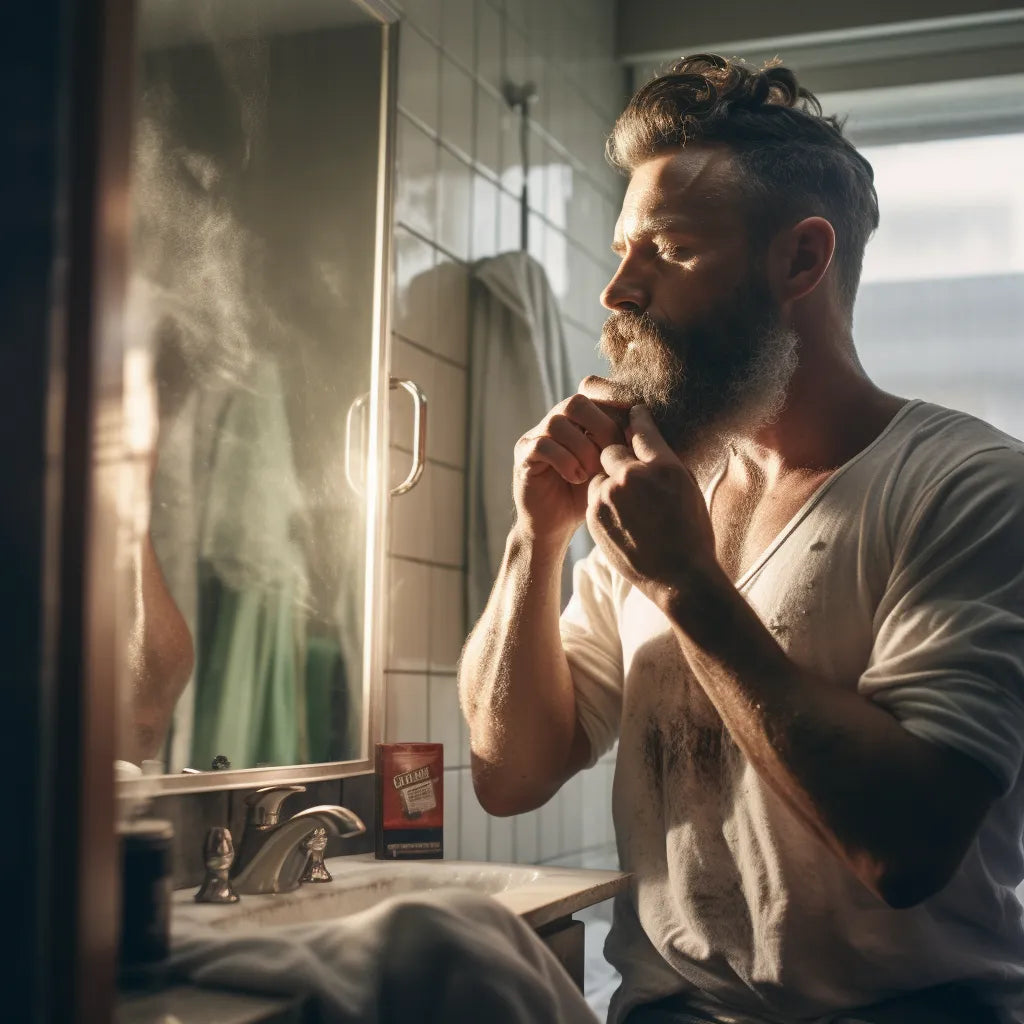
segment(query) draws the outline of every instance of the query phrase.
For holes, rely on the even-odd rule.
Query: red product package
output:
[[[376,858],[381,859],[408,859],[441,858],[443,853],[443,745],[434,743],[394,743],[376,745],[377,826],[376,831]]]

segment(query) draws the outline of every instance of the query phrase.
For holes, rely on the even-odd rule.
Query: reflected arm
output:
[[[147,531],[140,546],[135,575],[135,617],[129,645],[129,671],[133,686],[132,724],[129,759],[136,763],[159,756],[177,701],[188,682],[194,665],[194,652],[192,638],[186,623],[171,595]]]

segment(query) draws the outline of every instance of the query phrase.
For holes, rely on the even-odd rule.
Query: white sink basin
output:
[[[175,892],[171,928],[180,933],[198,925],[228,932],[259,927],[291,925],[342,917],[365,910],[388,897],[446,888],[468,889],[491,896],[535,928],[604,900],[625,888],[629,877],[621,872],[457,861],[378,861],[368,854],[329,859],[326,863],[334,879],[331,883],[301,885],[295,892],[276,895],[244,896],[234,905],[196,904],[193,889]]]

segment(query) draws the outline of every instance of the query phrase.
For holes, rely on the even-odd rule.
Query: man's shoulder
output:
[[[883,465],[888,467],[890,480],[899,489],[907,489],[916,494],[954,478],[986,477],[994,471],[1010,486],[1024,486],[1024,443],[976,416],[928,402],[916,402],[907,408],[893,427],[888,444],[882,446],[878,455]]]
[[[976,416],[921,401],[907,411],[877,464],[876,482],[880,484],[879,495],[896,522],[913,529],[925,513],[943,522],[979,514],[986,507],[1000,515],[1016,508],[1024,517],[1024,443]]]
[[[968,413],[929,402],[917,401],[906,406],[902,429],[897,432],[897,440],[912,450],[926,452],[934,446],[950,455],[958,453],[964,457],[990,450],[1006,449],[1024,452],[1024,442],[1001,430],[985,420]]]

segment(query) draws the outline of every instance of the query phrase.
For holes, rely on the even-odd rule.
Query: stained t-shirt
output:
[[[1024,754],[1024,445],[970,416],[918,401],[906,404],[879,437],[819,488],[736,585],[792,660],[828,685],[858,691],[922,739],[955,748],[986,766],[1002,787],[955,877],[943,890],[911,909],[893,910],[866,888],[764,782],[735,744],[698,682],[660,609],[613,571],[598,549],[576,567],[574,594],[562,618],[562,639],[572,670],[579,718],[596,760],[618,740],[612,808],[621,866],[635,876],[630,892],[618,898],[605,954],[623,976],[608,1021],[618,1023],[632,1007],[678,992],[720,1020],[756,1024],[784,1020],[827,1021],[837,1012],[936,985],[963,981],[995,1005],[1024,1007],[1024,921],[1015,888],[1024,876],[1022,758]]]

